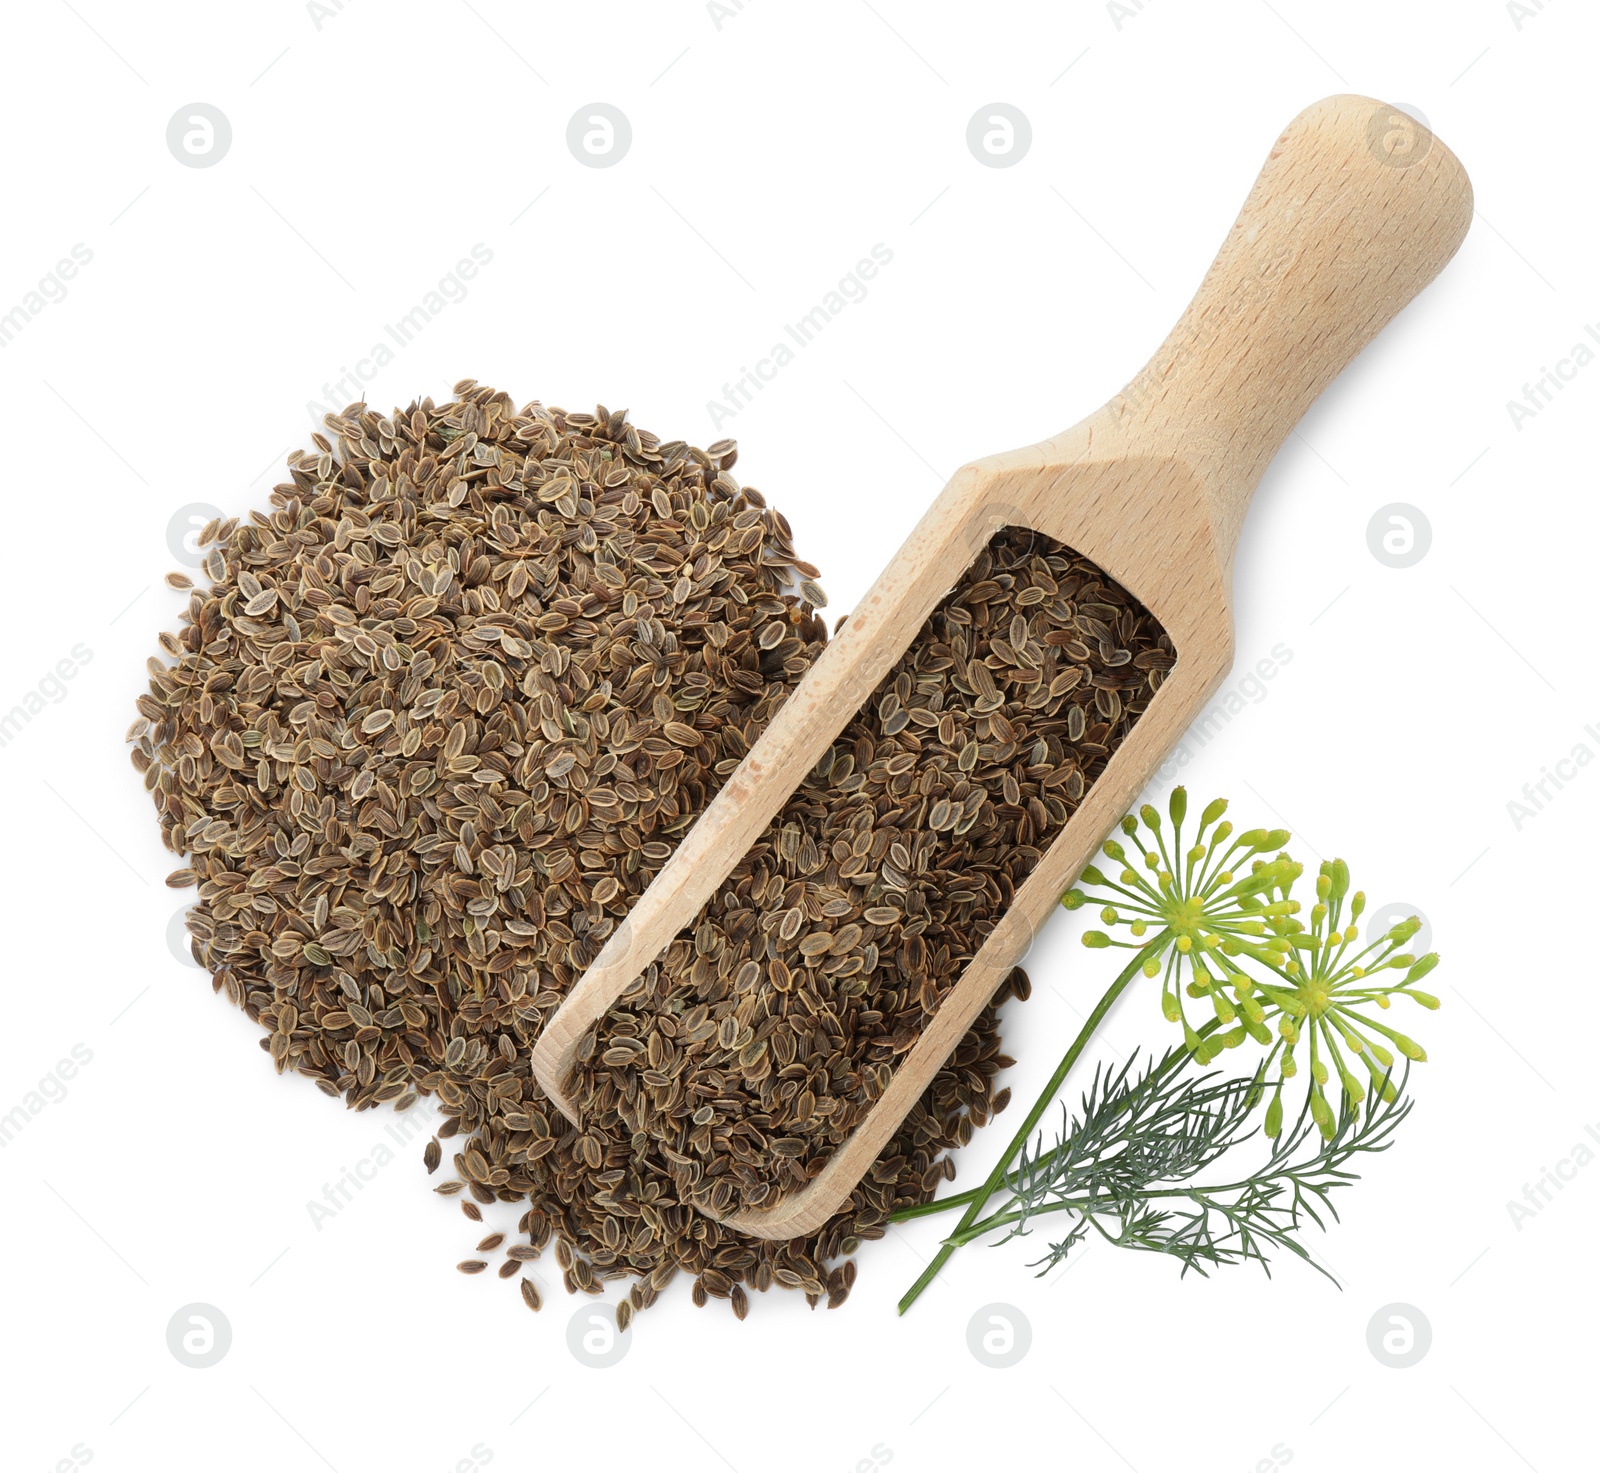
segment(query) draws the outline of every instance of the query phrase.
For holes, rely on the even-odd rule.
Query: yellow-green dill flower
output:
[[[1102,852],[1119,867],[1113,877],[1090,865],[1076,886],[1062,899],[1068,909],[1101,904],[1100,919],[1116,933],[1092,929],[1082,939],[1091,948],[1157,949],[1142,964],[1147,977],[1162,977],[1161,1008],[1167,1020],[1181,1025],[1186,1044],[1201,1064],[1250,1038],[1270,1051],[1262,1068],[1278,1067],[1265,1127],[1272,1137],[1281,1131],[1283,1082],[1298,1075],[1301,1049],[1308,1063],[1308,1109],[1325,1137],[1334,1134],[1340,1111],[1325,1088],[1333,1081],[1354,1112],[1369,1089],[1392,1100],[1395,1052],[1420,1063],[1426,1056],[1420,1045],[1370,1015],[1370,1009],[1387,1010],[1397,995],[1436,1009],[1439,1000],[1413,986],[1438,964],[1436,953],[1418,959],[1401,949],[1421,925],[1415,917],[1402,921],[1369,946],[1356,950],[1364,895],[1349,896],[1349,868],[1339,859],[1320,866],[1309,927],[1300,919],[1301,903],[1292,892],[1304,869],[1283,850],[1288,831],[1254,829],[1235,835],[1222,798],[1206,806],[1192,840],[1185,846],[1186,791],[1180,787],[1171,794],[1168,826],[1150,804],[1121,821],[1127,844],[1108,839]]]
[[[1414,1063],[1428,1058],[1422,1046],[1373,1014],[1389,1010],[1395,997],[1406,997],[1430,1011],[1440,1006],[1437,997],[1416,986],[1439,963],[1437,952],[1418,958],[1405,948],[1422,924],[1415,915],[1399,922],[1372,943],[1361,947],[1357,922],[1366,906],[1363,892],[1350,893],[1349,866],[1337,858],[1320,865],[1309,929],[1297,926],[1287,935],[1292,949],[1272,975],[1257,982],[1262,1002],[1279,1014],[1279,1041],[1272,1047],[1283,1077],[1293,1077],[1297,1048],[1304,1047],[1309,1069],[1312,1112],[1325,1136],[1332,1134],[1340,1109],[1326,1098],[1324,1087],[1335,1081],[1354,1112],[1369,1091],[1392,1101],[1397,1089],[1391,1077],[1397,1054]]]

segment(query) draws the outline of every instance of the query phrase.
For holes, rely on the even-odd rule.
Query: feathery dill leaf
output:
[[[1265,1136],[1254,1112],[1264,1087],[1262,1076],[1193,1075],[1194,1054],[1180,1047],[1136,1073],[1136,1055],[1119,1068],[1098,1067],[1075,1117],[1063,1110],[1062,1130],[1053,1144],[1024,1148],[1004,1180],[1005,1205],[950,1238],[957,1247],[1003,1229],[1002,1243],[1066,1216],[1066,1231],[1035,1264],[1047,1273],[1093,1232],[1110,1245],[1178,1257],[1185,1272],[1254,1261],[1270,1274],[1269,1254],[1286,1250],[1326,1274],[1301,1240],[1308,1226],[1323,1228],[1338,1215],[1331,1193],[1360,1179],[1350,1164],[1358,1155],[1382,1152],[1412,1105],[1404,1090],[1382,1091],[1362,1113],[1345,1107],[1331,1137],[1324,1138],[1308,1104],[1292,1127],[1273,1139]],[[1254,1140],[1271,1144],[1265,1160],[1248,1176],[1209,1182],[1203,1179],[1224,1155]]]

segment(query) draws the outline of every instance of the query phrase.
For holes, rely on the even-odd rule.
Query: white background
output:
[[[720,24],[695,0],[576,5],[354,0],[318,24],[302,4],[44,2],[7,12],[1,313],[81,243],[93,259],[0,350],[9,444],[0,711],[47,685],[44,707],[0,748],[8,938],[0,1113],[22,1104],[76,1044],[93,1058],[0,1149],[5,1273],[0,1411],[5,1468],[380,1470],[625,1466],[754,1470],[1062,1466],[1086,1470],[1590,1467],[1598,1161],[1518,1227],[1506,1206],[1600,1125],[1595,1085],[1589,883],[1600,772],[1588,767],[1519,829],[1506,805],[1581,742],[1600,753],[1592,610],[1595,366],[1518,430],[1506,406],[1600,319],[1593,195],[1596,13],[1568,0],[1518,21],[1499,0],[1148,0],[1119,21],[1100,3],[911,4],[908,0],[752,0]],[[512,1287],[455,1273],[478,1233],[428,1188],[417,1140],[318,1232],[306,1204],[384,1141],[384,1125],[272,1071],[252,1025],[168,950],[170,856],[119,743],[159,630],[176,619],[166,528],[183,505],[258,506],[325,391],[480,242],[494,259],[370,384],[380,409],[476,376],[526,401],[622,407],[663,436],[740,439],[739,475],[782,506],[842,613],[957,464],[1064,429],[1128,380],[1184,307],[1279,129],[1306,103],[1347,89],[1419,108],[1470,169],[1482,211],[1458,259],[1315,407],[1266,476],[1237,554],[1239,676],[1279,643],[1293,658],[1183,773],[1196,799],[1229,794],[1241,824],[1284,822],[1302,859],[1344,855],[1375,902],[1408,901],[1433,923],[1444,1009],[1416,1023],[1433,1059],[1414,1076],[1418,1110],[1318,1244],[1343,1291],[1299,1265],[1180,1282],[1171,1263],[1094,1246],[1045,1282],[1030,1277],[1028,1244],[963,1250],[906,1320],[893,1307],[938,1240],[929,1222],[865,1247],[849,1306],[811,1314],[797,1295],[758,1295],[745,1325],[674,1285],[611,1370],[584,1367],[566,1349],[571,1302],[545,1264],[546,1309],[529,1316]],[[1063,915],[1032,953],[1035,996],[1004,1019],[1019,1107],[1031,1097],[1107,976]],[[894,260],[755,401],[718,429],[707,405],[879,242]],[[1027,114],[1034,143],[1014,168],[982,168],[965,146],[968,118],[998,100]],[[628,115],[634,142],[615,168],[584,168],[565,146],[568,118],[598,100]],[[222,109],[234,141],[214,167],[182,168],[164,143],[169,117],[194,101]],[[1033,1346],[1013,1369],[984,1368],[967,1350],[968,1319],[995,1300],[1026,1314]],[[229,1354],[200,1371],[168,1353],[167,1321],[191,1301],[215,1305],[233,1327]],[[1368,552],[1368,520],[1392,501],[1419,507],[1433,529],[1427,557],[1394,570]],[[1420,1364],[1396,1371],[1367,1350],[1368,1320],[1394,1301],[1420,1309],[1434,1337]],[[1116,1049],[1170,1041],[1150,994],[1128,998],[1106,1035]],[[968,1184],[1001,1142],[987,1131],[959,1162]]]

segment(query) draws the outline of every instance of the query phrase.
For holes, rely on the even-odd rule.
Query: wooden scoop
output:
[[[702,909],[995,533],[1008,525],[1035,529],[1089,559],[1145,604],[1174,642],[1176,665],[899,1066],[883,1095],[814,1179],[768,1208],[730,1213],[725,1222],[757,1237],[783,1239],[812,1233],[838,1211],[1108,832],[1156,771],[1228,671],[1232,660],[1231,565],[1243,515],[1266,466],[1313,401],[1354,356],[1441,270],[1463,240],[1473,213],[1471,186],[1459,162],[1428,131],[1387,105],[1359,96],[1335,96],[1306,109],[1282,134],[1194,301],[1150,363],[1120,395],[1074,428],[1032,447],[980,460],[960,469],[553,1016],[533,1050],[532,1069],[546,1095],[576,1124],[580,1115],[564,1090],[581,1038]]]

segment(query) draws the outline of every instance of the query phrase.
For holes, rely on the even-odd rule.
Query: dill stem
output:
[[[1078,1198],[1063,1198],[1033,1207],[1029,1211],[1009,1210],[995,1213],[963,1232],[958,1230],[949,1240],[957,1246],[963,1246],[1011,1223],[1055,1212],[1067,1211],[1091,1215],[1097,1206],[1103,1206],[1106,1199],[1087,1196]],[[1258,1179],[1248,1178],[1242,1181],[1214,1187],[1180,1187],[1141,1190],[1140,1200],[1179,1199],[1193,1201],[1225,1211],[1225,1205],[1212,1199],[1257,1184]]]
[[[954,1240],[976,1221],[990,1198],[999,1190],[1016,1155],[1025,1146],[1040,1118],[1058,1093],[1070,1071],[1116,1000],[1132,981],[1141,974],[1145,960],[1158,954],[1170,941],[1170,933],[1164,928],[1138,953],[1102,996],[982,1186],[968,1196],[967,1207],[950,1238],[946,1239],[931,1262],[899,1302],[898,1313],[904,1314],[931,1282],[960,1244]]]
[[[891,1221],[900,1222],[941,1213],[967,1204],[977,1197],[981,1191],[982,1187],[973,1187],[962,1193],[934,1199],[928,1202],[896,1210],[891,1217]]]
[[[1053,1212],[1066,1211],[1089,1215],[1098,1203],[1093,1197],[1071,1199],[1063,1198],[1036,1207],[1026,1214],[1019,1210],[998,1212],[963,1231],[959,1229],[951,1235],[949,1242],[958,1247],[977,1240],[998,1228],[1019,1221]]]

